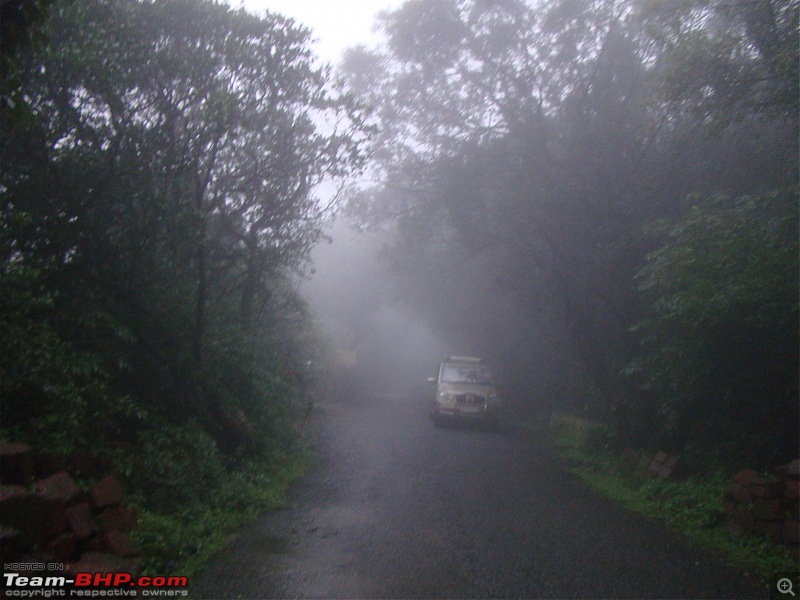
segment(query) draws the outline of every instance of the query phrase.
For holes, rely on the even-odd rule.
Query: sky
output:
[[[403,4],[406,0],[342,0],[338,2],[331,0],[223,0],[234,8],[243,7],[254,14],[262,14],[267,10],[290,17],[311,30],[314,49],[322,62],[335,66],[339,64],[346,49],[361,44],[371,47],[379,42],[381,35],[373,30],[377,14],[388,9],[395,9]],[[335,192],[334,185],[324,182],[316,189],[321,203],[325,204]]]
[[[299,290],[319,317],[330,341],[341,348],[357,351],[360,373],[382,373],[383,385],[400,388],[410,382],[424,382],[447,348],[418,316],[384,304],[385,299],[375,298],[364,300],[383,287],[375,283],[386,270],[385,265],[377,260],[378,250],[375,240],[355,232],[342,220],[327,227],[326,233],[334,243],[320,243],[311,254],[317,274],[301,284]],[[346,49],[361,44],[371,47],[379,43],[380,35],[373,31],[376,14],[384,10],[398,8],[406,0],[345,0],[338,2],[330,0],[224,0],[236,8],[242,7],[258,15],[267,10],[290,17],[312,30],[316,52],[323,62],[338,66]],[[315,192],[325,204],[335,188],[324,181]],[[354,309],[363,321],[361,328],[354,323]]]
[[[339,2],[328,0],[227,0],[230,5],[237,8],[241,6],[253,13],[262,13],[267,10],[289,16],[311,29],[316,42],[316,49],[319,55],[326,63],[337,64],[340,60],[345,49],[360,44],[371,46],[380,38],[373,30],[374,21],[377,13],[388,8],[395,8],[402,4],[404,0],[344,0]]]

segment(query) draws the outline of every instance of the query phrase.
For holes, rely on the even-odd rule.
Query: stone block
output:
[[[51,536],[63,532],[68,526],[68,522],[66,516],[66,506],[64,502],[60,500],[55,500],[42,496],[49,504],[49,512],[42,524],[46,536]]]
[[[23,548],[28,548],[43,541],[47,537],[63,531],[67,525],[64,506],[62,502],[52,500],[41,495],[29,492],[19,486],[0,486],[0,512],[4,525],[18,530],[20,535],[20,543]]]
[[[779,543],[782,541],[783,531],[783,527],[781,523],[777,522],[756,521],[752,529],[753,532],[759,535],[767,537],[773,541]]]
[[[784,477],[795,480],[800,480],[800,459],[796,459],[784,465],[776,468],[774,471],[781,476]]]
[[[109,509],[97,515],[96,519],[104,532],[120,531],[129,533],[135,526],[136,517],[134,511],[122,505],[118,505]]]
[[[66,509],[66,515],[69,527],[78,539],[84,540],[90,538],[98,532],[99,528],[94,518],[89,503],[83,503]]]
[[[103,552],[125,557],[130,557],[136,555],[136,551],[127,533],[116,531],[112,531],[90,541],[87,547],[89,551]]]
[[[20,532],[12,527],[0,526],[0,558],[3,563],[15,562],[21,550],[20,541]]]
[[[29,483],[34,477],[34,467],[30,448],[27,444],[19,443],[2,443],[0,446],[0,481],[4,484],[24,485]]]
[[[774,477],[759,477],[750,482],[748,486],[751,490],[754,496],[760,498],[782,498],[784,493],[784,482],[782,479]]]
[[[785,508],[780,499],[757,499],[753,504],[753,512],[758,519],[764,521],[774,521],[783,520],[785,513]]]
[[[121,502],[124,492],[122,486],[114,476],[107,476],[91,488],[91,496],[94,507],[101,509],[119,504]]]
[[[33,489],[37,491],[46,497],[56,500],[60,500],[67,504],[72,502],[78,497],[80,490],[76,483],[66,471],[61,471],[49,477],[36,481],[33,485]]]
[[[751,489],[747,486],[740,483],[735,483],[727,490],[726,496],[732,499],[739,504],[748,504],[752,502],[754,498]]]
[[[1,514],[7,502],[15,502],[18,497],[29,493],[25,488],[19,485],[0,485],[0,514]]]
[[[46,552],[54,561],[61,562],[66,562],[74,558],[78,540],[74,533],[66,533],[57,536],[49,540],[44,548]]]
[[[800,522],[794,519],[788,519],[784,522],[782,535],[783,539],[786,543],[795,545],[800,544]]]
[[[753,480],[758,479],[759,476],[757,472],[751,469],[741,469],[734,477],[734,482],[741,484],[746,485],[750,484]]]
[[[784,495],[786,499],[791,500],[796,500],[800,499],[800,481],[788,480],[785,483]]]
[[[140,560],[136,559],[123,557],[106,552],[86,551],[76,562],[69,565],[69,572],[84,572],[97,573],[120,572],[127,572],[135,576],[139,574],[141,566]]]
[[[660,451],[654,456],[653,461],[654,463],[658,463],[660,465],[664,464],[668,457],[668,456],[665,452],[661,451]]]

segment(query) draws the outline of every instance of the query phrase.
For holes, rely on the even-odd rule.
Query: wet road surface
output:
[[[307,477],[293,488],[288,508],[266,516],[247,529],[196,578],[191,590],[194,598],[732,598],[767,597],[765,585],[695,549],[656,523],[628,513],[611,502],[598,497],[562,469],[538,436],[506,422],[495,433],[473,428],[436,428],[428,420],[423,400],[399,395],[391,397],[327,401],[316,406],[311,425],[319,460]]]

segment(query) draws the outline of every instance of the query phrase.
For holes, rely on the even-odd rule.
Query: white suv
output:
[[[491,427],[495,427],[497,423],[499,403],[492,371],[482,358],[448,355],[439,366],[438,376],[429,378],[429,382],[436,383],[436,391],[430,411],[431,420],[438,425],[446,419],[481,422]]]

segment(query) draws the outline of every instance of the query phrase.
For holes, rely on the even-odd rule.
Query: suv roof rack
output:
[[[484,359],[477,357],[449,355],[445,357],[444,362],[460,362],[483,363]]]

